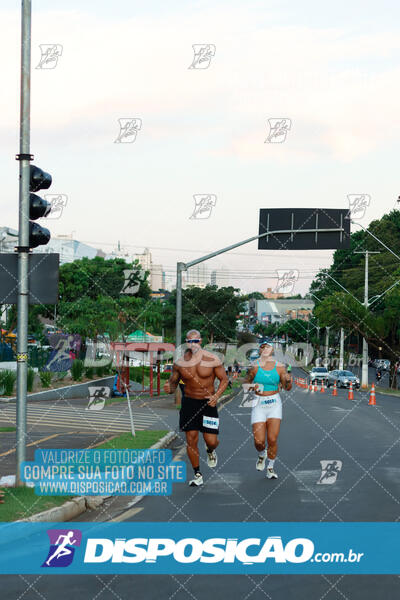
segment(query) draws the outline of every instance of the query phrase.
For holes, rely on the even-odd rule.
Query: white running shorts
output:
[[[268,396],[256,396],[258,400],[254,407],[252,408],[251,417],[251,424],[262,422],[266,422],[268,418],[273,418],[282,419],[282,402],[279,393]]]

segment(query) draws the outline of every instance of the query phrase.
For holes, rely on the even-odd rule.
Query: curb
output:
[[[80,515],[88,510],[94,510],[103,504],[105,500],[113,496],[81,496],[72,499],[59,506],[43,511],[25,519],[22,519],[14,522],[58,522],[67,521]],[[148,449],[161,449],[167,447],[177,436],[176,432],[170,431],[162,438]]]

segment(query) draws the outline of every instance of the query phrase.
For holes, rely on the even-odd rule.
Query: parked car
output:
[[[326,367],[313,367],[310,373],[311,384],[317,383],[321,383],[324,382],[327,386],[328,378],[328,371]]]
[[[166,365],[161,365],[161,372],[168,373],[172,373],[173,369],[173,365],[171,364],[164,364]]]
[[[352,383],[353,387],[358,389],[360,386],[360,379],[356,376],[351,371],[343,370],[334,370],[329,373],[328,378],[328,384],[327,382],[328,387],[333,386],[336,380],[337,387],[344,388],[350,388],[350,382]]]

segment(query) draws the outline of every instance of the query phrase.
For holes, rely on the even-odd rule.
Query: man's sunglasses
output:
[[[199,343],[202,341],[199,339],[188,339],[187,338],[186,343]]]

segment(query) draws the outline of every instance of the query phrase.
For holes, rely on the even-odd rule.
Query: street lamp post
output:
[[[325,349],[325,363],[326,369],[328,364],[329,359],[328,359],[329,341],[329,331],[331,327],[327,325],[326,330]]]
[[[340,350],[339,365],[339,369],[342,370],[344,369],[344,331],[343,327],[341,327],[340,332]]]

